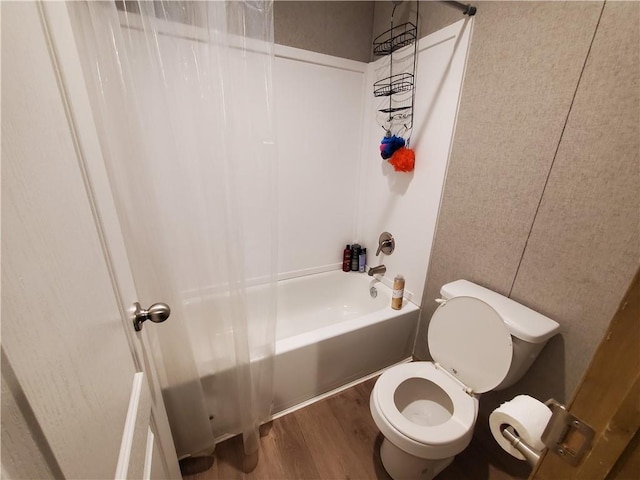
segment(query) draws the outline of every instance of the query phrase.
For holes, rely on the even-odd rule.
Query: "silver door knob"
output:
[[[146,310],[142,309],[139,303],[135,302],[133,305],[134,309],[134,316],[133,323],[136,331],[141,331],[144,321],[149,320],[155,323],[159,323],[163,322],[169,318],[171,311],[169,306],[164,303],[156,303],[152,305]]]

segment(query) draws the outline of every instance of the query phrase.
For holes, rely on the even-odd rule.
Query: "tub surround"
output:
[[[298,276],[339,268],[342,250],[347,243],[352,243],[356,234],[359,166],[361,147],[359,140],[362,136],[367,64],[276,44],[274,72],[274,113],[278,139],[278,273],[282,277]],[[340,144],[335,146],[328,139],[341,136]],[[257,252],[262,252],[259,238],[255,246]]]
[[[417,305],[421,302],[429,256],[454,128],[472,25],[467,18],[419,41],[415,118],[411,145],[417,156],[416,170],[410,173],[399,173],[380,158],[379,141],[384,133],[375,120],[376,102],[371,89],[384,58],[369,64],[276,44],[274,81],[276,125],[281,142],[278,146],[279,207],[279,254],[278,277],[283,279],[323,272],[339,268],[343,246],[357,241],[367,248],[368,266],[385,263],[389,271],[380,279],[389,286],[396,275],[401,274],[406,278],[405,297]],[[384,231],[392,232],[398,246],[392,255],[375,255],[379,234]],[[327,139],[335,136],[338,131],[352,141],[342,142],[337,150],[327,149]],[[248,247],[253,255],[259,255],[261,244],[256,239]],[[300,123],[301,104],[309,116]],[[257,277],[264,272],[254,272]]]

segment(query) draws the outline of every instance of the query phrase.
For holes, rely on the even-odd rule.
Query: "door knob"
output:
[[[136,331],[142,331],[143,321],[149,320],[155,323],[159,323],[163,322],[169,318],[171,311],[169,306],[164,303],[156,303],[150,306],[148,310],[141,309],[140,303],[136,302],[133,304],[134,310],[134,316],[133,323]]]

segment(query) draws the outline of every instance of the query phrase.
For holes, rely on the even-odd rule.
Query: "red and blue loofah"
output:
[[[405,146],[405,141],[402,137],[394,136],[385,136],[381,141],[380,149],[381,153],[381,157],[386,160],[392,157],[397,150]]]

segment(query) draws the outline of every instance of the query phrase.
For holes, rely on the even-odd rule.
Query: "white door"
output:
[[[64,4],[1,3],[2,85],[2,476],[9,478],[180,478],[180,474],[153,363],[146,353],[144,332],[134,333],[128,310],[136,296],[112,203],[104,200],[110,198],[94,130],[79,73],[75,49],[68,48],[72,39]],[[100,210],[95,206],[94,197],[100,196]]]

